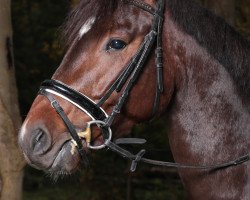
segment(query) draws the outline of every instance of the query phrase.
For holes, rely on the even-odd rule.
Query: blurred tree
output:
[[[14,38],[14,44],[15,60],[17,84],[21,95],[19,96],[20,108],[23,118],[27,113],[31,104],[37,94],[38,89],[41,82],[52,75],[61,61],[63,52],[63,49],[60,44],[60,27],[67,15],[69,7],[69,1],[67,0],[58,1],[44,0],[13,0],[12,3]]]
[[[236,24],[237,30],[250,40],[250,0],[236,0],[236,13],[237,15],[236,20]]]
[[[76,5],[79,1],[80,0],[71,0],[72,5]]]
[[[12,34],[10,5],[11,1],[9,0],[0,0],[0,68],[1,72],[0,77],[0,160],[1,158],[0,167],[0,200],[18,200],[22,199],[22,186],[23,168],[25,164],[23,157],[17,145],[17,132],[19,128],[21,123],[18,104],[17,97],[17,93],[15,77],[15,72],[13,59],[12,46]]]
[[[224,18],[229,24],[233,25],[235,24],[235,20],[236,14],[235,16],[236,10],[236,1],[234,0],[219,0],[221,1],[215,0],[201,0],[202,3],[208,8],[212,10],[218,15]]]
[[[250,0],[219,0],[221,1],[213,0],[198,0],[196,1],[200,2],[206,7],[215,13],[223,18],[244,36],[250,39]]]

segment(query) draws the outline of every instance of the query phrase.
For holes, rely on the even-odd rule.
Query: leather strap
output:
[[[134,70],[131,75],[127,85],[126,85],[118,102],[114,108],[111,114],[106,120],[106,122],[107,126],[111,126],[112,123],[117,114],[120,113],[121,109],[125,103],[132,88],[136,82],[143,68],[145,62],[147,58],[154,43],[154,38],[155,40],[156,35],[155,31],[151,31],[145,38],[146,41],[145,46],[139,60],[138,61]]]
[[[152,118],[154,118],[159,108],[160,102],[160,97],[163,92],[164,88],[163,87],[163,55],[162,40],[163,22],[164,17],[159,17],[158,22],[158,28],[157,26],[158,33],[157,42],[157,46],[155,50],[156,60],[155,59],[156,65],[156,91],[154,105],[153,104]],[[164,0],[157,3],[158,11],[161,15],[163,15],[165,6],[165,2]]]
[[[98,105],[91,100],[85,95],[77,91],[61,82],[56,80],[50,79],[51,80],[47,80],[43,81],[40,87],[41,90],[48,89],[49,89],[65,97],[69,100],[71,100],[78,105],[86,110],[89,115],[96,120],[100,120],[102,121],[106,119],[107,115]]]
[[[120,138],[116,139],[114,143],[118,145],[121,144],[142,144],[146,143],[146,140],[145,139],[137,138]]]
[[[136,155],[110,141],[106,143],[106,146],[113,151],[117,153],[123,157],[128,159],[132,161],[131,170],[131,171],[135,171],[136,167],[139,162],[142,162],[158,166],[169,167],[183,169],[187,169],[206,170],[217,170],[225,168],[239,165],[249,161],[250,159],[250,155],[248,154],[245,155],[235,160],[219,164],[209,165],[189,165],[177,163],[161,161],[144,158],[143,157],[145,150],[141,150],[138,155],[137,153]]]

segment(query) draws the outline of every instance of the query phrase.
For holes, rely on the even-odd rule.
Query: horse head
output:
[[[157,42],[153,39],[157,37],[158,23],[163,20],[164,16],[156,12],[158,7],[158,12],[161,5],[156,5],[156,1],[148,1],[143,2],[131,1],[116,1],[106,0],[104,1],[81,1],[79,5],[71,12],[64,32],[68,48],[65,56],[61,64],[52,77],[60,86],[67,86],[66,90],[71,89],[85,95],[94,104],[98,104],[107,115],[111,115],[113,109],[119,101],[122,93],[130,82],[129,77],[132,76],[139,62],[143,62],[143,69],[139,69],[140,74],[139,78],[132,81],[137,83],[129,91],[126,102],[112,123],[113,137],[117,138],[129,134],[132,127],[138,123],[152,119],[152,109],[155,103],[155,94],[157,90],[157,69],[154,62],[154,51]],[[70,173],[78,168],[80,159],[79,154],[65,124],[61,118],[53,108],[50,101],[43,95],[39,94],[35,100],[21,129],[19,140],[25,156],[28,162],[35,167],[52,172],[59,172]],[[69,102],[70,97],[66,99],[52,92],[51,97],[58,102],[63,109],[67,117],[77,132],[83,132],[93,117],[85,113],[74,104]],[[162,86],[167,89],[159,95],[158,100],[159,108],[157,115],[160,115],[166,107],[171,98],[174,85],[173,82],[173,74],[170,69],[166,69],[162,75]],[[93,127],[91,134],[91,146],[97,146],[103,144],[104,139],[99,129]],[[125,77],[120,85],[105,98],[110,88],[121,79],[121,76]],[[86,152],[87,146],[85,140],[81,140],[82,145]],[[148,37],[153,37],[151,44],[147,43]],[[163,50],[163,62],[164,66],[166,62],[164,58],[165,54]],[[146,55],[144,49],[146,48],[149,49]],[[142,60],[140,54],[145,54]],[[152,47],[145,47],[150,44]]]

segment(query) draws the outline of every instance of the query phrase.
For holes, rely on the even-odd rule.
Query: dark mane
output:
[[[250,43],[238,33],[229,25],[221,18],[213,14],[209,11],[202,7],[192,0],[167,0],[167,6],[171,13],[173,20],[179,25],[182,30],[190,35],[197,40],[200,45],[207,49],[208,52],[222,65],[226,68],[236,82],[245,93],[250,97],[250,70],[249,72],[250,64]]]
[[[73,42],[78,36],[79,31],[84,24],[91,16],[95,16],[98,22],[101,23],[102,19],[106,19],[112,15],[112,14],[116,9],[117,8],[120,1],[114,0],[80,0],[80,1],[71,11],[66,19],[66,20],[61,29],[62,29],[62,39],[65,44],[66,47],[73,43]]]

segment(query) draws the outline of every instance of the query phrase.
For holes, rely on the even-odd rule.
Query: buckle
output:
[[[87,146],[88,148],[96,150],[105,148],[107,143],[111,141],[112,137],[112,131],[110,127],[109,127],[104,126],[107,124],[103,121],[98,120],[95,120],[87,122],[87,126],[85,131],[81,132],[79,132],[77,133],[79,137],[84,138],[86,140]],[[105,127],[108,131],[108,138],[104,140],[104,143],[100,145],[96,146],[91,145],[91,127],[92,125],[96,125],[100,128]]]

